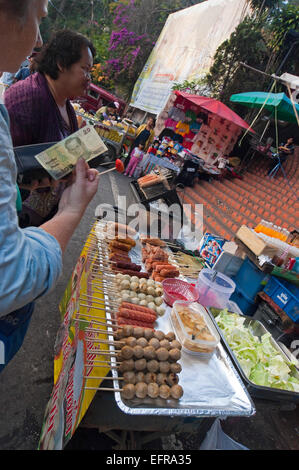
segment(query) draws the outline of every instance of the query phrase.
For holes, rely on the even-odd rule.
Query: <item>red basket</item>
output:
[[[186,282],[178,279],[165,279],[162,283],[163,288],[164,292],[164,300],[168,305],[172,307],[174,302],[179,300],[183,301],[194,302],[198,300],[199,294],[197,288]]]

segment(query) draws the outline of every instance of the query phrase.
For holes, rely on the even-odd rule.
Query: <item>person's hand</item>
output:
[[[81,217],[89,203],[97,192],[99,181],[99,172],[95,169],[90,169],[84,159],[79,159],[69,185],[64,191],[59,203],[59,213],[67,212]]]

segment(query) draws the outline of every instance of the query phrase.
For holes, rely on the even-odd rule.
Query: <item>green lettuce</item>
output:
[[[226,309],[221,311],[215,319],[219,327],[223,332],[226,339],[230,347],[234,353],[244,372],[250,381],[257,385],[292,391],[299,392],[299,380],[293,375],[295,371],[294,363],[290,361],[285,360],[271,342],[272,337],[270,333],[266,333],[260,338],[256,336],[247,328],[244,325],[246,318],[237,314],[229,313]]]

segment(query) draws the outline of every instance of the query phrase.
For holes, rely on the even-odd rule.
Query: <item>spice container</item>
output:
[[[177,337],[182,346],[182,350],[190,354],[207,357],[212,355],[220,341],[220,337],[206,309],[201,304],[180,301],[176,301],[173,306],[170,316],[171,322]]]

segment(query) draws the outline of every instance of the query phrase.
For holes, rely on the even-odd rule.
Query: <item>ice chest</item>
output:
[[[253,263],[246,257],[238,272],[233,278],[233,279],[236,284],[237,288],[249,298],[253,301],[258,292],[263,290],[266,283],[270,276],[263,272]]]
[[[296,323],[299,323],[299,288],[294,285],[280,279],[280,281],[273,276],[272,275],[269,281],[264,290],[264,291],[273,301],[277,305]]]

